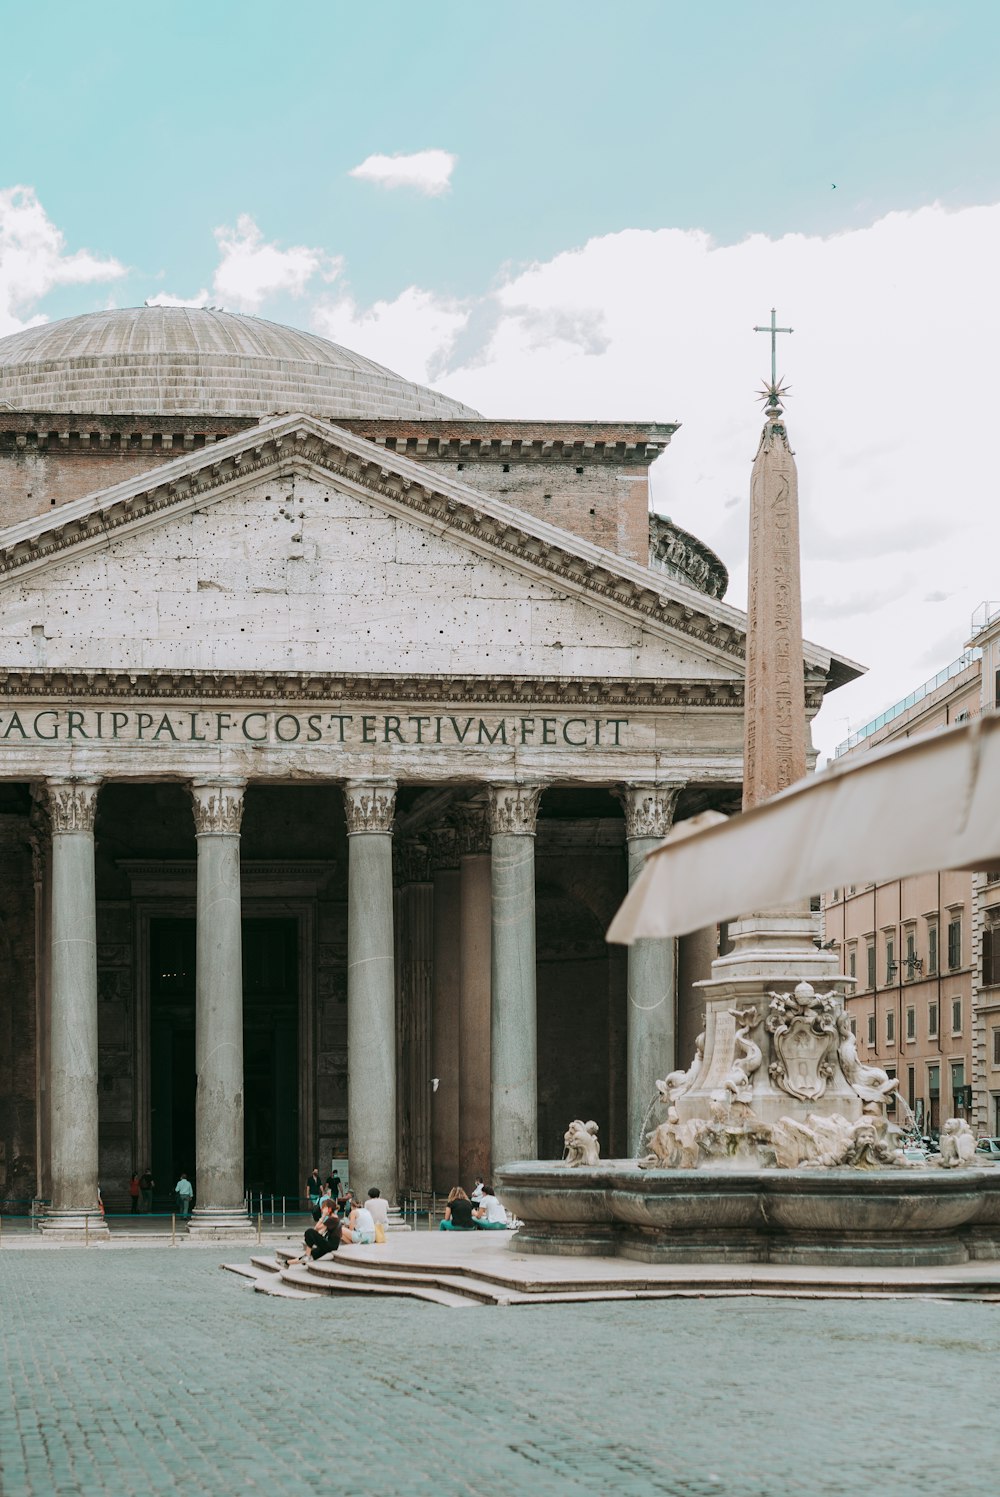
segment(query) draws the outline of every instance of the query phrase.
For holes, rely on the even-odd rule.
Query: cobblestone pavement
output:
[[[0,1489],[4,1497],[261,1491],[281,1497],[311,1489],[382,1494],[667,1494],[671,1497],[848,1497],[871,1492],[881,1497],[995,1497],[1000,1487],[1000,1422],[997,1396],[1000,1305],[922,1301],[834,1302],[746,1299],[453,1310],[427,1305],[361,1300],[279,1301],[256,1294],[217,1267],[229,1248],[0,1251]]]

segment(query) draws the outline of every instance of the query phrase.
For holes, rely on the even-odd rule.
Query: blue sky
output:
[[[816,730],[825,749],[960,653],[975,604],[1000,592],[995,570],[995,351],[1000,335],[1000,5],[993,0],[762,5],[742,0],[485,0],[277,5],[256,0],[77,6],[43,0],[4,12],[4,87],[0,96],[0,335],[29,323],[157,297],[211,303],[312,328],[496,416],[678,418],[684,425],[654,473],[654,504],[718,548],[732,571],[731,602],[745,599],[746,488],[759,418],[752,391],[768,364],[766,342],[751,333],[773,305],[797,330],[780,355],[795,396],[789,414],[801,472],[806,633],[872,667],[867,678],[833,697]],[[391,185],[398,163],[377,158],[410,158],[416,181]]]
[[[672,0],[425,0],[277,5],[271,0],[174,0],[166,7],[103,0],[94,8],[42,2],[7,10],[4,20],[5,85],[0,105],[5,180],[33,184],[51,217],[77,244],[115,255],[136,270],[126,284],[139,301],[165,279],[177,288],[204,284],[214,262],[213,228],[249,212],[268,238],[320,246],[345,257],[351,289],[362,300],[394,295],[413,282],[459,296],[480,289],[503,263],[534,261],[618,228],[700,228],[729,243],[753,231],[827,233],[871,221],[891,209],[938,201],[954,205],[993,201],[1000,195],[1000,112],[995,108],[1000,5],[980,3],[800,3],[771,8],[735,0],[680,5]],[[443,201],[381,191],[346,175],[365,156],[442,146],[459,157],[451,191]],[[50,316],[79,310],[79,296],[58,292],[49,303]]]

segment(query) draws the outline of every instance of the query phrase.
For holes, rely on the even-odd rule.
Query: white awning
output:
[[[752,912],[764,912],[849,883],[881,882],[942,869],[1000,870],[1000,715],[992,712],[972,722],[839,761],[752,810],[728,820],[710,812],[677,824],[660,847],[653,851],[608,930],[608,940],[628,944],[640,938],[669,938]]]

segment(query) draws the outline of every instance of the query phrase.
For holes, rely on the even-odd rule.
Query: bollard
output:
[[[272,1192],[270,1199],[270,1209],[271,1225],[273,1229],[274,1223],[274,1196]]]
[[[262,1229],[262,1212],[258,1212],[257,1221],[257,1243],[260,1245],[262,1238],[261,1239]]]
[[[85,1213],[85,1245],[89,1247],[89,1213]]]
[[[176,1213],[171,1213],[171,1246],[176,1246]]]
[[[285,1196],[282,1196],[282,1205],[281,1209],[282,1223],[282,1230],[284,1231],[286,1227],[286,1200]]]

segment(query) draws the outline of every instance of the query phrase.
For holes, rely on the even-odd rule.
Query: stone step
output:
[[[250,1262],[256,1271],[274,1274],[279,1274],[281,1266],[276,1255],[270,1257],[261,1255],[252,1256]]]
[[[315,1297],[307,1290],[286,1283],[275,1276],[263,1275],[253,1284],[254,1292],[266,1294],[275,1297],[304,1300]]]
[[[259,1269],[252,1263],[227,1263],[223,1262],[220,1266],[223,1270],[239,1276],[251,1279],[255,1279],[259,1277]],[[275,1265],[275,1271],[277,1271],[277,1265]]]
[[[800,1271],[786,1278],[772,1268],[768,1274],[753,1272],[740,1277],[727,1277],[707,1264],[695,1277],[689,1274],[671,1278],[669,1265],[647,1277],[588,1278],[585,1271],[576,1275],[568,1265],[560,1278],[539,1279],[531,1276],[529,1265],[513,1257],[508,1272],[456,1264],[446,1268],[439,1262],[396,1259],[383,1267],[409,1275],[466,1275],[485,1285],[496,1285],[508,1294],[533,1298],[559,1293],[583,1293],[600,1297],[617,1290],[630,1297],[699,1296],[711,1295],[797,1297],[898,1297],[902,1296],[965,1297],[987,1301],[999,1293],[995,1272],[978,1277],[949,1278],[930,1268],[910,1279],[900,1277],[866,1278],[847,1269],[833,1269],[824,1274],[807,1277]],[[361,1259],[363,1248],[342,1250],[341,1261],[356,1266],[375,1266]]]
[[[392,1265],[361,1265],[354,1263],[338,1263],[324,1257],[308,1271],[331,1287],[340,1288],[348,1284],[361,1283],[367,1287],[379,1284],[389,1286],[408,1285],[414,1288],[434,1287],[450,1294],[459,1294],[474,1302],[496,1304],[499,1296],[506,1299],[506,1294],[483,1282],[470,1273],[413,1275]]]
[[[331,1275],[321,1280],[316,1274],[317,1264],[310,1268],[304,1265],[281,1270],[281,1282],[303,1297],[313,1297],[317,1295],[382,1295],[419,1299],[452,1307],[473,1307],[478,1301],[467,1294],[447,1290],[430,1283],[417,1283],[407,1280],[388,1282],[384,1280],[370,1280],[366,1274],[335,1279]]]

